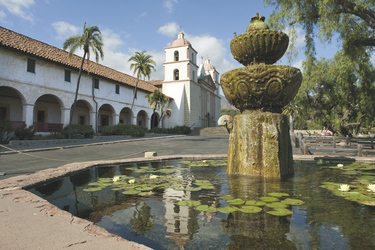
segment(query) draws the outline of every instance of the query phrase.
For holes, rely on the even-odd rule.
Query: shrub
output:
[[[186,126],[175,126],[175,127],[171,129],[171,133],[169,134],[180,134],[187,135],[191,133],[191,131],[190,127]]]
[[[191,133],[191,131],[190,127],[186,126],[176,126],[172,128],[161,128],[155,127],[150,130],[150,132],[156,133],[167,134],[178,134],[187,135]]]
[[[104,126],[102,129],[102,135],[129,135],[133,137],[144,137],[145,135],[145,128],[139,126],[133,125],[126,125],[121,123],[114,126]]]
[[[84,138],[92,138],[95,133],[92,127],[91,126],[75,124],[72,124],[71,127],[71,137],[75,139]],[[63,135],[64,138],[68,138],[68,135],[69,125],[65,127],[64,128],[60,133]]]
[[[11,138],[13,130],[13,126],[11,122],[8,120],[0,120],[0,143],[8,143]]]
[[[229,115],[233,117],[242,113],[237,109],[221,109],[221,116],[225,115]]]
[[[370,129],[370,133],[373,134],[375,134],[375,127],[374,127]]]
[[[16,136],[18,140],[32,140],[36,132],[33,126],[34,125],[32,125],[28,127],[27,128],[25,124],[22,128],[17,128],[15,131],[15,136]]]

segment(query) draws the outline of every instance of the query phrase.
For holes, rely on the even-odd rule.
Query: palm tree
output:
[[[155,70],[156,63],[153,60],[151,55],[146,54],[146,50],[141,52],[135,52],[135,53],[128,61],[128,62],[133,61],[131,62],[135,62],[130,65],[130,69],[134,69],[133,74],[135,75],[136,73],[137,77],[137,80],[134,92],[134,94],[131,106],[131,112],[132,114],[132,109],[134,105],[134,102],[137,97],[137,87],[139,82],[140,76],[142,76],[150,78],[151,72],[151,70]]]
[[[70,115],[68,135],[69,139],[71,138],[71,125],[74,113],[76,106],[78,93],[82,71],[84,61],[87,55],[87,64],[89,63],[90,57],[90,48],[91,48],[96,58],[96,62],[100,61],[99,60],[99,54],[103,60],[104,55],[103,51],[103,47],[102,36],[98,27],[97,26],[87,27],[85,22],[82,36],[73,36],[69,38],[64,42],[63,49],[65,50],[70,47],[69,54],[70,61],[73,55],[77,48],[83,49],[84,52],[81,63],[79,73],[73,106]]]
[[[161,115],[160,120],[159,120],[156,120],[156,122],[155,126],[158,126],[159,122],[161,120],[165,114],[168,118],[171,116],[171,109],[164,109],[164,107],[169,101],[169,97],[164,94],[157,89],[154,92],[147,95],[146,98],[148,98],[148,102],[151,108],[153,108],[153,114],[154,114],[157,108],[158,108],[162,115]]]

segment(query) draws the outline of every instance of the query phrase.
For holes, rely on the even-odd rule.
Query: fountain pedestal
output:
[[[224,116],[219,119],[218,125],[225,125],[230,133],[227,174],[234,174],[255,175],[265,177],[274,177],[278,178],[293,173],[293,157],[290,137],[288,120],[286,116],[281,114],[282,108],[290,102],[296,95],[302,81],[302,75],[300,70],[291,66],[272,65],[283,56],[288,46],[289,40],[288,36],[280,31],[270,30],[264,22],[264,17],[258,14],[251,19],[251,23],[245,32],[233,38],[230,45],[233,57],[246,67],[232,70],[223,74],[221,78],[221,84],[224,94],[229,102],[241,111],[241,114],[234,117]]]
[[[227,174],[237,174],[256,175],[266,177],[274,177],[278,178],[293,173],[293,159],[291,143],[289,133],[289,126],[287,117],[281,114],[268,112],[264,112],[257,110],[247,110],[242,114],[234,117],[232,123],[232,129],[230,134],[228,154],[228,161]]]

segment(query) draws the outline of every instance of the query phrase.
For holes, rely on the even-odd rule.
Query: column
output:
[[[138,117],[135,116],[131,117],[131,125],[137,125],[137,118]]]
[[[23,110],[22,117],[22,119],[25,123],[27,128],[28,127],[32,125],[33,125],[33,121],[34,117],[33,113],[34,109],[34,104],[28,104],[24,103],[26,104],[22,104]]]
[[[95,133],[97,133],[97,113],[93,111],[91,111],[90,114],[90,122],[89,126],[90,124],[94,130]]]
[[[70,116],[70,109],[68,108],[61,108],[61,123],[63,123],[63,127],[67,126],[68,124],[69,126]]]
[[[151,128],[151,119],[150,118],[146,118],[146,126],[149,131]]]
[[[119,114],[114,114],[116,113],[112,114],[112,126],[119,124],[120,116]]]

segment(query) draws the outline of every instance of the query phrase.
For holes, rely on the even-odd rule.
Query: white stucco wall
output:
[[[185,94],[185,83],[183,82],[177,82],[175,83],[164,83],[163,86],[163,92],[164,94],[173,98],[173,100],[169,102],[168,108],[172,109],[172,115],[169,119],[164,117],[163,122],[163,127],[168,127],[183,126],[184,124],[184,116]]]
[[[30,117],[30,114],[26,115],[22,114],[31,108],[20,108],[20,103],[33,107],[40,96],[47,95],[55,96],[57,102],[52,105],[45,103],[41,103],[48,108],[48,122],[59,123],[66,123],[69,119],[64,118],[61,109],[70,109],[74,101],[74,98],[78,76],[78,70],[71,70],[71,82],[66,82],[64,79],[65,70],[68,68],[41,59],[29,57],[23,54],[2,48],[0,48],[0,86],[6,86],[18,91],[20,94],[20,99],[10,100],[2,97],[0,101],[1,105],[11,104],[11,119],[19,120],[26,117]],[[109,104],[115,112],[110,115],[119,115],[123,108],[130,108],[133,96],[133,87],[124,86],[120,84],[120,93],[116,95],[115,91],[117,82],[98,77],[99,79],[99,89],[94,90],[95,97],[99,108],[105,104]],[[85,100],[89,105],[89,112],[93,112],[96,106],[92,96],[92,80],[94,75],[82,74],[79,91],[78,100]],[[151,117],[153,111],[149,106],[146,96],[149,93],[138,89],[138,95],[133,108],[133,117],[136,117],[141,110],[145,111],[147,118]],[[36,60],[35,73],[27,72],[27,59],[30,58]],[[83,111],[79,109],[75,114],[74,121],[78,120],[78,114]],[[94,120],[86,118],[93,125]],[[30,120],[26,124],[31,125],[32,121]],[[35,115],[32,120],[36,120]],[[111,123],[114,120],[110,118]]]

